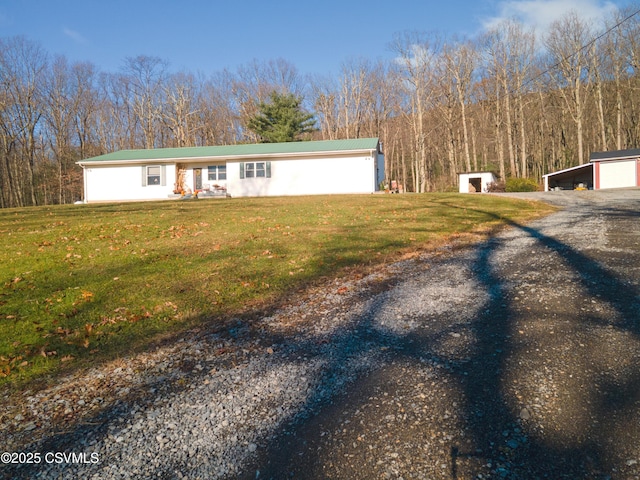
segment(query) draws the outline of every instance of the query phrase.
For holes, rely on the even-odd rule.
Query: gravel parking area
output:
[[[640,189],[600,191],[539,193],[522,196],[550,201],[563,209],[530,225],[517,225],[472,248],[449,246],[436,253],[399,262],[367,277],[335,282],[316,289],[266,318],[233,320],[221,331],[194,331],[155,350],[68,377],[46,390],[0,399],[0,444],[12,457],[3,456],[0,472],[5,478],[128,478],[483,479],[568,479],[640,479]]]

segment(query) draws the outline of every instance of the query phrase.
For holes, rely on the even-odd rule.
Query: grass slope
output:
[[[158,335],[223,320],[251,309],[275,306],[282,297],[323,278],[344,275],[358,268],[370,268],[408,254],[432,248],[461,235],[485,233],[511,221],[523,222],[550,211],[550,206],[482,195],[426,194],[238,199],[43,207],[0,211],[0,384],[14,389],[55,374],[130,353],[149,345]]]

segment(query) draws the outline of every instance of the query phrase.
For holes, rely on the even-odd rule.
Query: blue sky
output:
[[[40,43],[51,54],[62,54],[72,61],[90,61],[104,71],[114,72],[120,69],[125,58],[145,54],[168,60],[171,71],[180,70],[208,75],[227,69],[231,71],[254,60],[283,58],[293,64],[302,73],[329,75],[338,73],[342,63],[351,59],[365,58],[373,60],[394,56],[388,46],[395,33],[411,30],[473,36],[502,17],[515,17],[542,30],[554,18],[572,8],[584,15],[596,17],[628,4],[629,0],[398,0],[391,1],[373,0],[366,1],[330,0],[312,2],[301,0],[180,0],[0,0],[0,37],[19,35]]]

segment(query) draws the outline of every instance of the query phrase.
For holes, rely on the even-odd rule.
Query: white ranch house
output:
[[[181,196],[181,192],[198,192],[202,196],[226,195],[236,197],[330,194],[359,194],[376,192],[384,179],[384,159],[378,138],[349,140],[317,141],[223,146],[125,150],[90,158],[77,162],[84,170],[84,202],[95,202],[158,200]]]

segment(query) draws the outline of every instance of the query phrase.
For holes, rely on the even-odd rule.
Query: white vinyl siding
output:
[[[145,200],[166,199],[172,193],[173,185],[176,181],[175,170],[172,166],[161,168],[161,185],[147,186],[147,166],[134,165],[132,166],[99,166],[85,167],[85,199],[89,202],[96,201]]]
[[[337,156],[276,160],[265,162],[265,178],[255,177],[256,169],[255,162],[237,162],[229,161],[227,165],[228,171],[227,190],[231,196],[243,197],[299,195],[373,193],[376,189],[376,170],[380,163],[377,156]],[[254,176],[247,176],[247,167],[250,163],[254,165],[250,168]]]
[[[480,190],[476,189],[476,193],[487,192],[490,184],[496,182],[495,175],[491,172],[475,172],[471,173],[462,173],[458,174],[459,178],[459,193],[470,193],[469,183],[473,183],[479,186]]]

